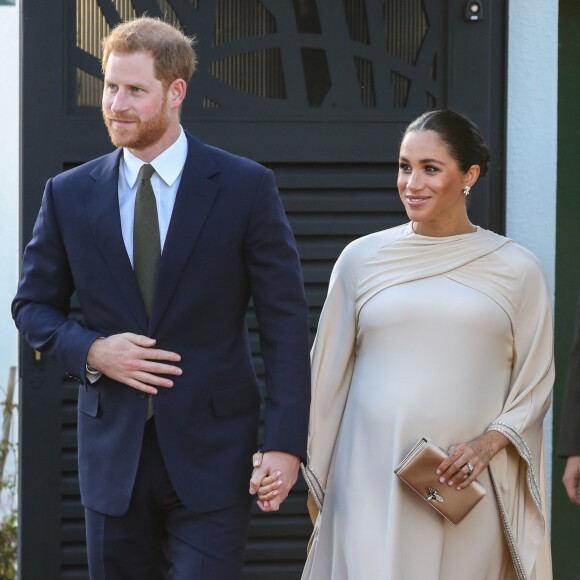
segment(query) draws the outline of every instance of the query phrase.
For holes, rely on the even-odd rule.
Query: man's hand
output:
[[[156,341],[148,337],[131,333],[124,333],[104,338],[95,340],[88,351],[87,364],[108,377],[138,390],[151,394],[157,394],[157,387],[173,387],[173,381],[160,375],[181,375],[182,371],[179,367],[161,361],[179,362],[182,358],[176,353],[153,348]]]
[[[297,479],[300,461],[299,457],[280,451],[269,451],[263,454],[259,453],[254,455],[254,468],[250,482],[250,494],[254,495],[260,490],[258,494],[258,505],[262,511],[267,512],[278,511],[281,504],[286,498]]]
[[[566,465],[562,481],[566,489],[567,494],[571,502],[580,505],[580,456],[568,456]]]

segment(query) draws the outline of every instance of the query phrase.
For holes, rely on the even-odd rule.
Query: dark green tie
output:
[[[146,310],[150,316],[161,254],[158,217],[155,197],[150,179],[155,171],[151,165],[144,164],[139,171],[134,214],[133,261],[134,270]]]
[[[134,270],[148,316],[150,317],[161,254],[158,218],[156,202],[150,179],[155,170],[150,164],[144,164],[139,171],[134,214],[133,257]],[[153,408],[152,397],[148,396],[146,420],[150,419],[153,415]]]

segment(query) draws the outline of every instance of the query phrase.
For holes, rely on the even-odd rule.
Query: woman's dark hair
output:
[[[490,152],[484,142],[479,129],[476,124],[466,117],[452,110],[437,110],[426,112],[409,124],[404,133],[403,138],[411,132],[426,131],[434,131],[446,146],[450,154],[456,161],[460,169],[464,173],[473,165],[479,165],[481,178],[487,173],[490,157]]]

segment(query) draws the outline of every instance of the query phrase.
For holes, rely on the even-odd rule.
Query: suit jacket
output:
[[[563,456],[580,456],[580,295],[579,298],[576,319],[576,325],[575,336],[570,356],[567,380],[567,384],[561,421],[561,427],[558,452]]]
[[[30,346],[58,360],[80,382],[78,407],[79,476],[83,505],[105,514],[120,515],[127,511],[139,460],[147,403],[145,394],[103,376],[92,386],[86,379],[85,366],[88,349],[97,337],[129,332],[155,337],[158,348],[180,353],[183,372],[171,389],[160,389],[153,402],[159,442],[171,480],[181,500],[192,511],[203,512],[247,502],[252,453],[256,451],[261,396],[253,364],[245,317],[249,301],[252,297],[259,322],[261,347],[265,364],[267,398],[263,449],[284,451],[305,457],[310,391],[308,316],[297,249],[271,172],[256,163],[204,144],[188,134],[188,152],[162,256],[151,315],[148,319],[122,237],[118,199],[120,149],[48,180],[33,235],[23,255],[21,280],[12,307],[15,323]],[[86,326],[68,318],[70,295],[76,290]]]

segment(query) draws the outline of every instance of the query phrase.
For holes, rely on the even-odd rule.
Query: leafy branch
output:
[[[0,524],[0,579],[5,580],[17,580],[17,511],[14,505],[14,500],[17,494],[16,473],[9,476],[4,475],[6,461],[11,451],[16,458],[16,445],[11,442],[11,430],[13,413],[17,406],[13,403],[16,381],[16,368],[12,366],[9,370],[8,382],[3,407],[2,439],[0,441],[0,492],[7,489],[10,500],[10,511],[1,517]]]

